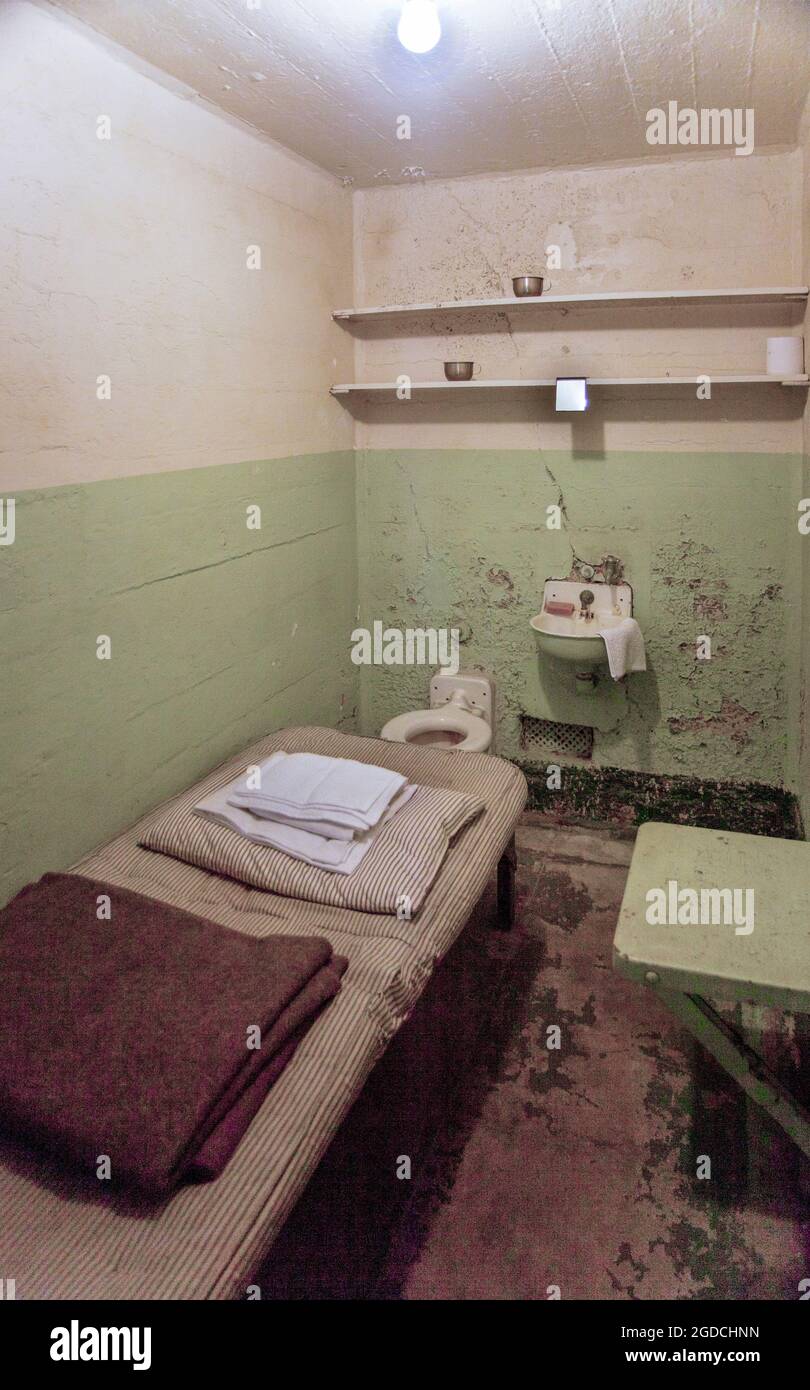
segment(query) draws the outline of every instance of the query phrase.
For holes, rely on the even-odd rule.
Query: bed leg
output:
[[[508,931],[514,927],[516,898],[516,869],[517,861],[515,837],[513,836],[498,864],[497,879],[497,925],[499,930]]]

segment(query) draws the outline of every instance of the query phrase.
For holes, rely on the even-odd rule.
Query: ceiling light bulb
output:
[[[435,0],[405,0],[397,31],[399,40],[405,48],[414,53],[420,54],[428,52],[435,47],[441,36],[441,26]]]

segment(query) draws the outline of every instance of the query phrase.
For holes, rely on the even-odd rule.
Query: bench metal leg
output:
[[[701,996],[656,989],[655,993],[677,1018],[716,1059],[742,1088],[748,1096],[768,1112],[806,1156],[810,1157],[810,1112],[786,1089],[758,1055],[738,1034]]]
[[[497,925],[500,930],[508,931],[514,928],[516,899],[516,876],[517,858],[514,834],[498,863],[497,878]]]

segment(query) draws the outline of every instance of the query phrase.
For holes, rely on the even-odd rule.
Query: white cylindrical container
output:
[[[767,342],[767,374],[784,377],[802,375],[804,371],[803,337],[799,336],[784,336],[780,337],[768,337]]]

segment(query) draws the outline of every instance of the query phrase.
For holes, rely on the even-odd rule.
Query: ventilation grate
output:
[[[592,727],[576,725],[521,715],[521,748],[532,757],[542,759],[550,755],[562,755],[590,760],[593,751],[594,731]]]

